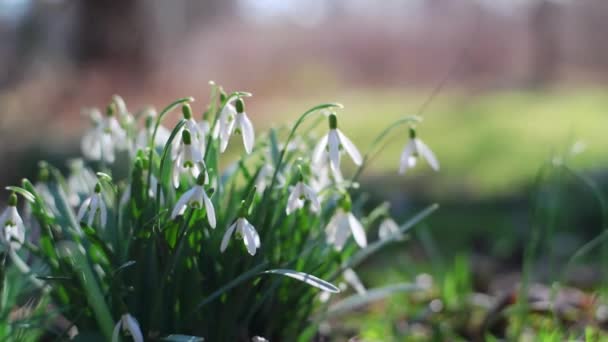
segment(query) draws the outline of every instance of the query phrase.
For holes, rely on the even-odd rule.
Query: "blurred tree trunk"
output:
[[[542,0],[532,9],[531,14],[530,30],[531,34],[531,55],[530,85],[537,87],[541,87],[546,85],[550,82],[555,79],[558,71],[559,57],[559,5],[547,0]]]

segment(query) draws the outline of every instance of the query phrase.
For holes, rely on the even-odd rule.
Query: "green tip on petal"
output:
[[[182,133],[182,139],[183,143],[187,145],[191,145],[191,135],[189,131],[190,130],[184,129]]]
[[[97,194],[101,193],[101,184],[99,183],[98,182],[95,186],[95,190],[94,188],[95,193],[97,193]]]
[[[184,104],[182,107],[182,109],[183,117],[187,120],[191,119],[192,117],[192,110],[190,105],[188,104]]]
[[[412,127],[410,127],[409,130],[409,135],[411,139],[417,138],[416,137],[416,132],[414,128]]]
[[[243,113],[245,110],[245,105],[243,100],[241,99],[243,98],[238,98],[236,101],[235,105],[237,113]]]
[[[16,207],[18,202],[17,195],[15,193],[11,193],[8,200],[8,205],[12,207]]]
[[[332,114],[329,115],[329,128],[332,129],[337,129],[337,119],[336,115],[332,113]]]

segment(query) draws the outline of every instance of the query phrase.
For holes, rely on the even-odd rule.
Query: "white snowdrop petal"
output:
[[[239,122],[240,122],[244,146],[247,153],[250,154],[252,151],[255,139],[254,127],[249,119],[245,113],[236,114],[241,116]]]
[[[353,161],[356,165],[361,165],[362,163],[362,159],[361,155],[359,151],[349,138],[344,135],[339,129],[336,129],[336,131],[340,140],[340,142],[344,149],[351,157]]]
[[[79,222],[83,222],[82,221],[89,208],[90,202],[91,202],[91,198],[90,197],[86,199],[85,199],[81,205],[77,214],[77,218]]]
[[[130,334],[134,342],[142,342],[144,341],[142,333],[139,325],[137,321],[134,317],[129,314],[126,315],[126,322],[123,323],[123,329],[127,329]]]
[[[192,196],[196,190],[196,188],[192,188],[186,192],[180,197],[173,210],[171,215],[171,219],[175,219],[179,215],[183,214],[183,211],[186,207]]]
[[[414,150],[415,146],[414,140],[410,140],[406,145],[401,155],[399,169],[399,174],[403,174],[407,171],[410,166],[409,163],[410,157],[414,156],[413,155]]]
[[[321,163],[324,155],[325,150],[327,146],[328,140],[328,135],[324,135],[321,139],[317,144],[313,152],[312,159],[313,164],[317,164]]]
[[[229,243],[231,237],[233,233],[237,226],[238,220],[230,226],[226,231],[222,239],[220,247],[220,251],[223,252],[225,251]]]
[[[339,149],[340,143],[338,135],[335,130],[331,130],[328,134],[328,144],[329,158],[331,163],[331,167],[335,170],[340,170],[340,153]]]
[[[203,194],[203,200],[205,207],[208,221],[211,227],[214,228],[216,227],[216,220],[215,211],[212,203],[208,196],[204,193]]]
[[[422,157],[428,162],[432,169],[436,170],[434,171],[439,171],[440,166],[438,161],[436,157],[430,148],[423,142],[419,139],[417,139],[417,143],[419,152]]]
[[[348,223],[352,232],[354,238],[357,244],[361,247],[366,247],[367,245],[367,240],[365,232],[363,227],[359,221],[357,219],[352,213],[348,213],[347,215],[348,219]]]
[[[112,337],[112,342],[119,342],[119,335],[120,329],[122,325],[122,319],[123,318],[119,319],[115,326],[113,330]]]
[[[243,236],[243,241],[247,249],[249,254],[253,256],[256,252],[256,244],[255,233],[251,231],[254,230],[253,226],[247,222],[245,222],[241,227],[241,232]]]

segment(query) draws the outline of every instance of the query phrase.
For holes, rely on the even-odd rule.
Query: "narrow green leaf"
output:
[[[303,282],[309,285],[328,292],[335,293],[339,293],[340,289],[334,285],[326,281],[312,275],[305,273],[287,269],[276,269],[272,270],[268,270],[261,273],[268,274],[276,274],[281,275],[295,279]]]
[[[376,301],[384,299],[398,292],[410,292],[420,290],[415,284],[405,283],[401,283],[380,288],[372,289],[363,294],[359,294],[353,295],[341,300],[330,306],[327,312],[324,316],[324,318],[337,316],[349,312]]]
[[[32,203],[35,203],[35,197],[33,194],[26,190],[20,187],[14,186],[7,186],[6,189],[10,191],[14,192],[21,195],[28,201]]]

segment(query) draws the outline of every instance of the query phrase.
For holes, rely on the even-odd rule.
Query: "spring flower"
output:
[[[97,180],[95,174],[88,168],[86,168],[82,159],[77,159],[69,161],[70,175],[67,180],[67,184],[69,191],[68,198],[71,205],[75,207],[92,191]]]
[[[146,112],[145,116],[145,120],[144,129],[139,132],[137,136],[136,143],[136,148],[140,150],[145,150],[149,145],[155,130],[155,119],[157,115],[155,109],[149,108]],[[154,148],[161,148],[165,146],[171,134],[171,133],[165,126],[159,125],[154,141]]]
[[[119,334],[121,327],[124,332],[131,336],[134,342],[142,342],[144,341],[142,332],[140,328],[139,324],[135,318],[131,314],[126,313],[121,316],[120,320],[116,324],[112,336],[112,342],[119,342]]]
[[[190,173],[193,178],[198,177],[202,169],[206,169],[204,164],[202,151],[200,150],[198,146],[194,145],[189,130],[186,129],[182,131],[182,141],[178,148],[174,157],[174,162],[172,174],[173,187],[178,188],[180,184],[180,177],[182,173]]]
[[[293,188],[291,193],[289,196],[287,201],[286,214],[289,215],[296,210],[303,208],[306,201],[310,201],[310,207],[312,212],[317,213],[320,209],[320,204],[316,192],[312,188],[305,184],[300,180]]]
[[[367,247],[367,240],[365,232],[362,225],[350,211],[351,203],[347,195],[344,196],[340,207],[336,211],[336,212],[327,225],[326,230],[326,242],[335,246],[337,251],[341,251],[348,237],[352,234],[357,244],[361,247]]]
[[[8,202],[8,206],[0,216],[0,229],[2,229],[0,236],[0,241],[11,249],[16,250],[20,249],[25,239],[25,227],[16,207],[17,203],[17,197],[15,194],[11,194]]]
[[[124,100],[121,96],[117,95],[113,95],[112,98],[112,105],[114,105],[119,118],[121,123],[124,125],[129,126],[133,124],[135,120],[134,118],[129,112],[127,108],[126,104]]]
[[[256,254],[256,249],[260,247],[260,238],[254,226],[249,223],[244,217],[240,217],[229,227],[225,233],[221,242],[220,251],[223,252],[225,251],[227,247],[231,237],[236,229],[236,234],[240,235],[243,239],[243,241],[248,252],[252,256]]]
[[[216,220],[214,207],[203,186],[206,181],[204,173],[201,173],[197,179],[197,185],[196,185],[181,196],[177,202],[172,212],[171,218],[174,219],[178,216],[182,216],[188,206],[194,209],[201,209],[204,205],[206,212],[209,224],[212,228],[216,228]]]
[[[223,153],[226,149],[231,135],[235,133],[242,135],[244,147],[247,154],[250,154],[253,148],[255,137],[254,128],[244,109],[245,107],[242,98],[237,98],[235,107],[231,108],[229,103],[225,105],[220,114],[219,122],[220,124],[219,132],[220,142],[220,151]]]
[[[400,162],[399,173],[404,174],[409,169],[415,167],[418,157],[422,156],[432,168],[436,171],[440,169],[439,163],[436,157],[429,147],[417,137],[414,128],[409,129],[410,140],[404,149],[401,155]]]
[[[395,237],[399,240],[403,239],[403,235],[399,228],[398,224],[394,220],[390,218],[385,218],[380,224],[379,228],[378,233],[380,240],[386,240]]]
[[[337,127],[337,119],[335,114],[330,114],[329,119],[329,125],[330,129],[328,134],[323,137],[316,146],[313,152],[313,163],[320,164],[324,159],[329,158],[330,164],[333,171],[338,172],[340,169],[340,147],[342,147],[352,159],[356,165],[361,165],[362,161],[361,154],[351,140],[346,137]],[[327,150],[327,154],[323,153]]]
[[[92,227],[93,221],[96,219],[98,212],[99,214],[100,223],[102,228],[105,228],[107,221],[107,208],[105,203],[103,200],[101,192],[101,186],[98,182],[95,187],[94,194],[92,195],[83,202],[79,209],[77,217],[80,222],[83,222],[85,215],[88,215],[87,220],[87,225]]]
[[[178,134],[182,134],[184,130],[188,130],[191,136],[192,145],[196,146],[200,151],[204,151],[206,144],[206,132],[203,128],[204,125],[201,123],[197,123],[193,118],[192,114],[192,110],[189,104],[182,105],[182,111],[183,117],[185,121],[184,125],[181,130]],[[174,145],[172,150],[174,158],[178,151],[180,146],[183,145],[183,141],[179,143]]]
[[[258,336],[254,336],[251,340],[253,342],[269,342],[266,338]]]
[[[122,128],[114,115],[114,111],[112,106],[110,106],[105,116],[102,117],[98,110],[95,109],[90,112],[90,116],[93,121],[95,126],[84,135],[81,144],[81,148],[84,156],[92,160],[99,160],[110,163],[113,163],[115,159],[115,149],[124,150],[128,148],[127,137],[126,131]]]
[[[343,275],[344,279],[357,293],[361,295],[366,293],[367,291],[360,279],[353,269],[349,268],[348,268],[344,270]]]

